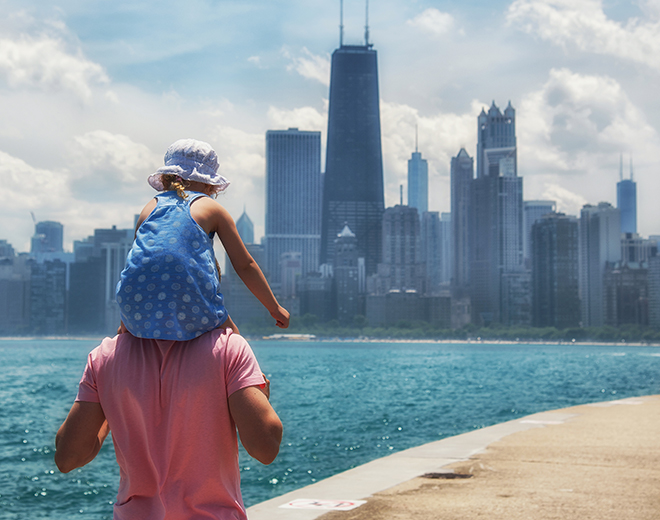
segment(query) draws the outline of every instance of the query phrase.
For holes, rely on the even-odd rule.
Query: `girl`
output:
[[[237,274],[255,296],[266,308],[281,328],[288,328],[289,312],[279,305],[259,267],[246,249],[229,214],[214,198],[228,187],[229,181],[217,173],[218,167],[217,155],[208,143],[184,138],[171,145],[165,155],[165,166],[160,168],[148,178],[148,183],[160,193],[144,207],[137,222],[135,240],[118,284],[116,298],[119,305],[122,321],[120,332],[128,331],[137,337],[186,341],[218,327],[238,329],[227,313],[219,290],[220,280],[219,271],[213,250],[213,236],[218,235]]]

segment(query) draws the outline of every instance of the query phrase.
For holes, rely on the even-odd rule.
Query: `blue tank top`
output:
[[[183,341],[189,340],[220,326],[227,318],[222,295],[219,291],[219,280],[213,249],[213,233],[209,237],[192,217],[189,204],[205,194],[187,191],[189,197],[183,201],[174,190],[157,194],[157,206],[140,226],[117,287],[116,300],[119,305],[122,320],[129,332],[137,337]]]

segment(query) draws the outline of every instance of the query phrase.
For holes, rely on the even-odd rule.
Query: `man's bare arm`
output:
[[[66,419],[57,432],[55,443],[56,444],[55,463],[61,472],[66,473],[85,465],[95,458],[110,431],[103,411],[99,403],[85,402],[75,402],[72,407]]]
[[[241,441],[249,455],[264,464],[270,464],[277,457],[282,437],[282,423],[267,399],[268,385],[263,390],[255,386],[251,386],[237,391],[230,396],[228,400],[231,414],[238,429]]]

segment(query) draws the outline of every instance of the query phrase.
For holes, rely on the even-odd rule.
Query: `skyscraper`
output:
[[[242,240],[245,244],[254,244],[254,226],[251,220],[244,209],[243,213],[236,222],[237,231]]]
[[[441,221],[439,212],[424,212],[421,218],[420,239],[421,261],[424,265],[425,277],[425,292],[432,295],[439,294],[443,280],[443,276],[445,269],[444,261],[448,252],[445,248],[446,245],[443,226],[446,223]],[[443,212],[443,216],[447,215]]]
[[[379,267],[379,274],[383,275],[386,280],[384,292],[391,290],[414,290],[421,293],[423,280],[422,263],[422,253],[420,239],[420,222],[417,210],[408,206],[398,205],[386,209],[384,213],[382,230],[383,240],[382,263]]]
[[[343,323],[351,323],[355,316],[363,313],[359,288],[359,273],[357,243],[357,239],[347,225],[335,238],[334,259],[333,264],[337,319]]]
[[[31,245],[31,253],[63,252],[63,226],[61,223],[52,221],[42,221],[35,224],[35,234],[32,238]]]
[[[633,175],[632,160],[631,158],[630,171],[630,179],[623,179],[623,165],[621,159],[620,170],[620,180],[617,184],[617,207],[620,211],[621,227],[621,233],[637,233],[637,209],[636,184],[633,180]]]
[[[487,114],[483,108],[478,118],[477,169],[477,178],[488,176],[495,177],[517,177],[517,154],[515,124],[515,111],[510,102],[503,114],[493,101]]]
[[[381,230],[384,202],[377,60],[377,53],[368,42],[368,35],[364,45],[344,45],[340,39],[340,47],[334,51],[332,56],[325,175],[324,179],[321,248],[321,263],[332,263],[336,238],[346,224],[356,236],[358,257],[365,258],[367,275],[375,272],[381,256]]]
[[[586,205],[581,210],[579,229],[579,258],[580,266],[579,275],[582,325],[586,327],[603,326],[605,317],[603,277],[608,263],[620,262],[621,256],[620,211],[606,202],[600,202],[598,206]]]
[[[580,305],[578,293],[578,223],[576,218],[550,212],[534,222],[531,229],[532,291],[532,324],[537,327],[554,327],[561,329],[578,326],[580,319]]]
[[[423,213],[428,211],[428,164],[427,160],[422,158],[422,154],[418,150],[417,144],[416,148],[408,162],[408,206],[417,208],[420,218]]]
[[[471,201],[471,188],[474,175],[474,161],[463,147],[451,161],[451,220],[452,232],[451,236],[452,272],[452,294],[457,297],[466,296],[470,283],[470,229]]]
[[[536,200],[532,201],[524,201],[523,214],[523,227],[524,231],[523,238],[523,242],[524,260],[527,265],[531,265],[532,251],[531,239],[532,227],[535,222],[541,219],[542,216],[546,214],[554,213],[556,209],[556,204],[554,201],[540,200]]]
[[[302,253],[302,274],[318,270],[319,260],[320,223],[321,211],[320,132],[299,131],[296,127],[282,131],[269,130],[266,134],[266,207],[265,230],[266,267],[270,282],[277,283],[281,281],[280,261],[283,253],[294,252]]]
[[[523,273],[523,262],[522,179],[517,174],[515,119],[515,111],[510,103],[502,114],[494,101],[487,115],[483,109],[478,118],[477,175],[472,184],[471,211],[471,300],[473,321],[479,324],[502,321],[501,309],[506,306],[506,316],[521,316],[521,311],[517,309],[518,303],[527,301],[516,287],[524,288],[527,282],[515,280],[515,273]],[[505,274],[508,288],[502,289]],[[511,300],[513,293],[516,301],[502,301],[503,297]]]

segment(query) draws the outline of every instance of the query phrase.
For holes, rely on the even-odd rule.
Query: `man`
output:
[[[90,353],[76,400],[56,436],[55,461],[60,471],[67,473],[94,460],[110,430],[120,468],[120,484],[114,511],[114,520],[158,520],[247,519],[241,496],[236,428],[243,445],[250,455],[265,464],[271,463],[278,453],[282,435],[282,424],[269,402],[269,385],[245,339],[229,330],[216,329],[190,341],[182,342],[141,339],[125,333],[106,339]]]

